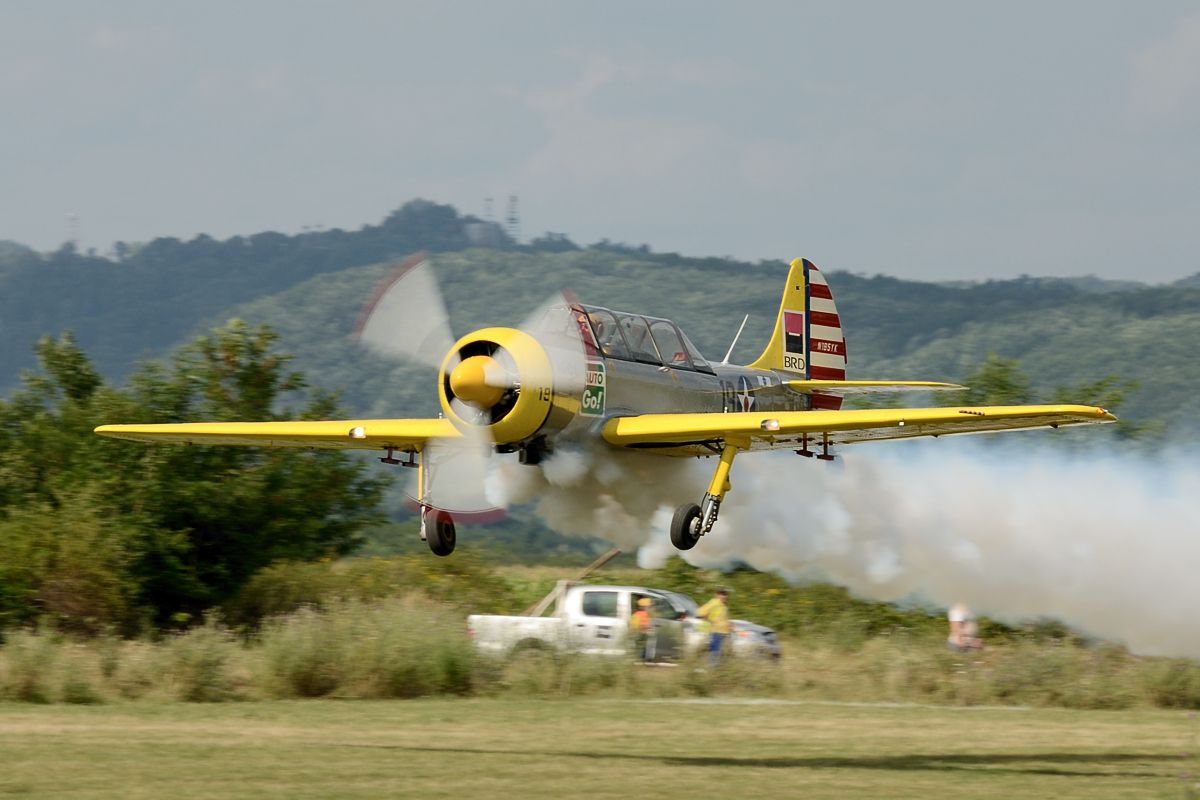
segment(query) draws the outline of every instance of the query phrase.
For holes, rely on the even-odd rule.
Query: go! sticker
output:
[[[587,367],[585,384],[581,401],[581,413],[587,415],[603,415],[605,408],[606,374],[604,364],[600,362],[588,362]]]

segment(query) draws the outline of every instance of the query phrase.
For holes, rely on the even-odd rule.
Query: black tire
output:
[[[670,536],[672,544],[680,551],[693,549],[700,537],[699,527],[700,508],[695,504],[685,504],[676,509],[671,523]]]
[[[553,652],[549,644],[541,640],[529,638],[520,641],[510,650],[510,657],[515,658],[532,654],[538,657],[544,654],[552,656]]]
[[[452,517],[448,512],[438,509],[432,509],[427,512],[426,527],[427,544],[434,555],[443,557],[449,555],[454,551],[456,544],[456,530]]]

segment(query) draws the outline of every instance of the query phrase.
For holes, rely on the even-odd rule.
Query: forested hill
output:
[[[758,355],[773,321],[786,268],[782,261],[751,264],[714,258],[694,259],[605,243],[581,249],[562,237],[547,235],[530,245],[516,246],[497,226],[459,215],[453,208],[417,201],[403,207],[378,226],[286,236],[273,233],[231,239],[157,240],[141,247],[118,248],[119,260],[80,255],[68,248],[44,257],[22,248],[0,247],[0,395],[17,383],[19,368],[33,365],[31,346],[38,337],[70,328],[104,374],[119,379],[137,357],[158,355],[229,316],[270,324],[282,334],[281,349],[297,354],[296,366],[322,387],[342,390],[347,409],[364,415],[434,412],[433,377],[420,369],[399,368],[353,348],[347,336],[362,305],[394,259],[417,250],[431,251],[457,334],[481,324],[517,324],[555,288],[572,288],[583,301],[674,318],[710,358],[721,359],[744,313],[752,316],[731,360],[744,362]],[[1200,339],[1200,280],[1192,278],[1164,287],[1090,280],[1022,279],[946,285],[858,275],[839,268],[854,266],[824,263],[847,332],[851,378],[960,379],[992,352],[1020,361],[1038,397],[1048,399],[1054,388],[1114,376],[1140,383],[1120,411],[1126,418],[1164,420],[1180,431],[1200,415],[1200,365],[1191,350]]]
[[[193,333],[200,321],[213,316],[232,305],[277,292],[319,274],[406,255],[417,250],[437,252],[481,245],[505,247],[513,243],[498,225],[459,215],[453,207],[413,200],[376,225],[351,232],[338,229],[308,232],[292,236],[270,232],[220,241],[201,235],[187,242],[164,237],[145,244],[116,243],[110,258],[80,253],[69,245],[45,256],[8,242],[0,242],[0,397],[13,388],[20,370],[35,364],[31,346],[39,337],[70,329],[101,372],[116,379],[125,375],[136,358],[160,355]]]

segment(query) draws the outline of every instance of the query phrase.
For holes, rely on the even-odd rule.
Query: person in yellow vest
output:
[[[638,608],[631,616],[629,629],[633,637],[636,651],[643,662],[653,661],[655,654],[655,636],[653,619],[650,613],[651,599],[647,597],[640,597],[637,602]]]
[[[709,629],[709,644],[708,648],[710,663],[714,665],[719,662],[731,630],[728,604],[729,589],[721,587],[715,591],[715,596],[697,610],[697,617],[707,621]]]

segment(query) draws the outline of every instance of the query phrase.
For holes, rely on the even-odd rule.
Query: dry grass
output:
[[[212,623],[156,642],[100,638],[81,644],[47,633],[13,632],[0,649],[0,700],[40,703],[87,704],[156,701],[220,702],[322,697],[349,699],[384,699],[447,694],[498,697],[561,699],[574,697],[653,698],[733,696],[784,699],[922,703],[950,705],[1020,705],[1114,710],[1144,707],[1200,709],[1200,664],[1183,660],[1139,658],[1113,646],[1081,647],[1068,642],[1011,643],[968,656],[948,653],[940,641],[926,637],[879,636],[851,649],[835,634],[784,642],[785,657],[779,662],[734,658],[716,672],[696,669],[702,660],[648,670],[625,658],[609,659],[535,652],[496,662],[473,652],[459,611],[417,596],[375,602],[333,601],[322,609],[308,608],[266,623],[257,635],[247,641]]]

